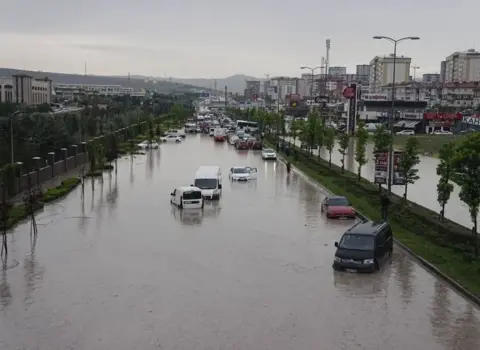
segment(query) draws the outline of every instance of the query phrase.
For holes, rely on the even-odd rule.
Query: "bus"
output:
[[[238,127],[244,129],[242,128],[257,129],[258,127],[258,126],[257,122],[246,121],[242,120],[238,120],[237,123],[237,125]]]

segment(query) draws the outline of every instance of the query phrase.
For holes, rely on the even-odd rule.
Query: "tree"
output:
[[[329,167],[331,167],[332,152],[333,152],[335,145],[335,132],[334,128],[330,127],[326,128],[324,143],[325,141],[325,146],[329,153]]]
[[[405,179],[404,192],[404,202],[406,205],[407,196],[408,184],[413,184],[419,179],[418,170],[416,167],[420,162],[419,153],[419,142],[417,138],[411,135],[406,141],[405,148],[400,159],[399,166],[403,174]]]
[[[311,112],[310,112],[308,116],[307,122],[305,125],[304,136],[304,140],[305,142],[308,146],[311,154],[316,145],[316,128],[317,124],[318,116],[315,110]]]
[[[439,182],[437,185],[437,200],[441,207],[440,217],[443,221],[445,213],[445,207],[450,198],[450,196],[454,188],[453,184],[450,183],[453,173],[452,165],[455,154],[455,143],[451,141],[443,145],[439,152],[439,156],[440,162],[438,165],[436,170],[438,175],[440,176]]]
[[[393,141],[392,136],[389,132],[385,126],[385,125],[381,124],[381,125],[377,127],[373,135],[374,147],[374,154],[376,154],[380,152],[384,152],[388,151],[389,148],[392,141]],[[379,192],[381,192],[382,186],[381,188],[381,184],[378,184]]]
[[[317,118],[315,126],[315,138],[316,144],[318,147],[318,159],[320,159],[321,150],[324,145],[325,133],[325,126],[322,118]]]
[[[154,129],[153,124],[152,118],[148,118],[147,122],[148,130],[148,141],[150,145],[153,141],[155,137]]]
[[[346,132],[342,133],[339,137],[339,147],[338,152],[342,155],[341,162],[341,172],[344,173],[345,165],[345,158],[348,152],[347,151],[349,144],[350,139],[350,135]]]
[[[460,187],[460,191],[459,198],[468,206],[470,215],[473,225],[472,231],[475,241],[475,255],[478,259],[479,250],[478,233],[477,223],[480,204],[480,133],[474,133],[467,136],[458,144],[452,164],[454,174],[452,177]]]
[[[368,142],[368,138],[369,136],[368,132],[365,128],[365,124],[360,122],[357,131],[357,142],[355,152],[355,159],[357,163],[357,177],[359,182],[361,179],[361,171],[362,167],[366,164],[368,160],[366,156],[366,146]]]
[[[293,119],[291,122],[290,127],[290,139],[294,140],[293,141],[294,146],[295,145],[298,131],[299,131],[301,126],[298,120]]]

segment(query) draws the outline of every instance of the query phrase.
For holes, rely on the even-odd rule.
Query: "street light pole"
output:
[[[410,40],[418,40],[421,38],[412,36],[395,39],[390,37],[382,36],[375,36],[372,38],[379,40],[384,39],[390,41],[394,45],[393,62],[392,92],[391,97],[392,101],[391,108],[391,115],[389,119],[389,129],[391,137],[391,141],[389,145],[388,156],[388,177],[387,186],[388,194],[390,197],[392,192],[393,176],[393,159],[394,151],[393,147],[394,127],[395,105],[395,88],[396,72],[396,68],[397,44],[403,41]]]

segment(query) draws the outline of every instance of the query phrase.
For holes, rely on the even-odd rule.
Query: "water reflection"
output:
[[[118,178],[116,175],[113,186],[112,188],[112,179],[110,179],[109,184],[109,191],[107,195],[107,202],[109,209],[110,213],[117,207],[118,195],[119,194],[118,187]]]
[[[381,296],[385,297],[388,292],[388,278],[383,278],[379,277],[379,274],[388,274],[389,272],[387,268],[377,273],[371,274],[365,274],[342,272],[333,270],[333,284],[336,290],[346,297],[354,299],[376,298]]]
[[[430,314],[430,320],[433,334],[438,338],[444,340],[447,338],[450,333],[451,315],[451,303],[449,297],[449,290],[444,282],[436,279],[434,283],[434,294],[431,307]]]
[[[407,256],[402,254],[397,260],[395,265],[396,269],[396,276],[398,276],[397,281],[399,284],[401,292],[401,296],[403,301],[403,307],[406,308],[411,301],[414,288],[413,287],[413,275],[414,263],[412,259]]]
[[[153,177],[155,167],[154,152],[157,150],[147,150],[147,154],[146,167],[147,167],[146,171],[146,175],[147,179],[151,180]]]
[[[35,257],[35,252],[37,241],[37,235],[31,235],[31,249],[30,253],[24,259],[24,271],[25,289],[25,293],[24,304],[28,305],[33,303],[33,293],[43,281],[44,269],[43,267],[39,265]]]
[[[129,180],[130,184],[133,184],[134,180],[133,162],[133,157],[132,155],[130,162],[130,173]]]
[[[306,181],[300,181],[299,191],[300,195],[298,197],[299,203],[300,201],[300,206],[304,206],[305,208],[304,212],[306,216],[306,220],[307,224],[318,224],[321,213],[321,196],[320,191],[317,191],[313,185]]]
[[[2,265],[0,281],[0,305],[1,309],[3,309],[10,305],[12,301],[12,296],[10,284],[9,284],[7,276],[8,265],[7,262],[8,256],[9,255],[5,254],[1,256],[1,263]]]
[[[171,209],[171,213],[175,220],[181,223],[182,225],[191,226],[201,225],[202,221],[203,221],[204,213],[203,209],[180,209],[172,204]]]
[[[451,326],[451,337],[445,341],[448,345],[449,349],[459,350],[470,349],[480,349],[480,335],[479,337],[480,324],[479,319],[475,315],[475,310],[472,304],[467,304],[463,313],[454,320]]]
[[[220,201],[206,201],[204,205],[203,213],[204,217],[211,218],[215,218],[219,216],[220,214],[222,209]]]
[[[254,189],[256,189],[258,181],[256,180],[252,180],[250,181],[231,181],[231,189],[235,191],[240,190],[245,190],[245,188]]]

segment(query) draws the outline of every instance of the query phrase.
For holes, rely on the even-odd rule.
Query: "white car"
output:
[[[236,167],[232,167],[230,170],[229,176],[230,180],[235,181],[246,181],[253,180],[257,178],[257,168],[248,167],[242,166],[244,167],[237,166]]]
[[[434,131],[433,134],[436,135],[453,135],[453,133],[449,131],[437,130],[438,131]]]
[[[236,140],[240,139],[237,136],[233,135],[229,137],[228,140],[229,144],[234,145]]]
[[[173,129],[169,129],[165,134],[165,136],[173,135],[176,136],[183,138],[186,138],[185,133],[179,130]]]
[[[415,132],[412,130],[404,130],[397,132],[396,135],[415,135]]]
[[[157,149],[159,148],[159,144],[155,141],[148,142],[150,141],[146,140],[137,145],[140,148],[145,150],[146,149]]]
[[[169,142],[181,143],[182,142],[182,138],[180,136],[174,135],[167,135],[165,136],[160,138],[160,141],[164,143]]]
[[[262,159],[267,160],[275,160],[277,159],[277,155],[275,151],[273,149],[267,148],[262,150]]]

